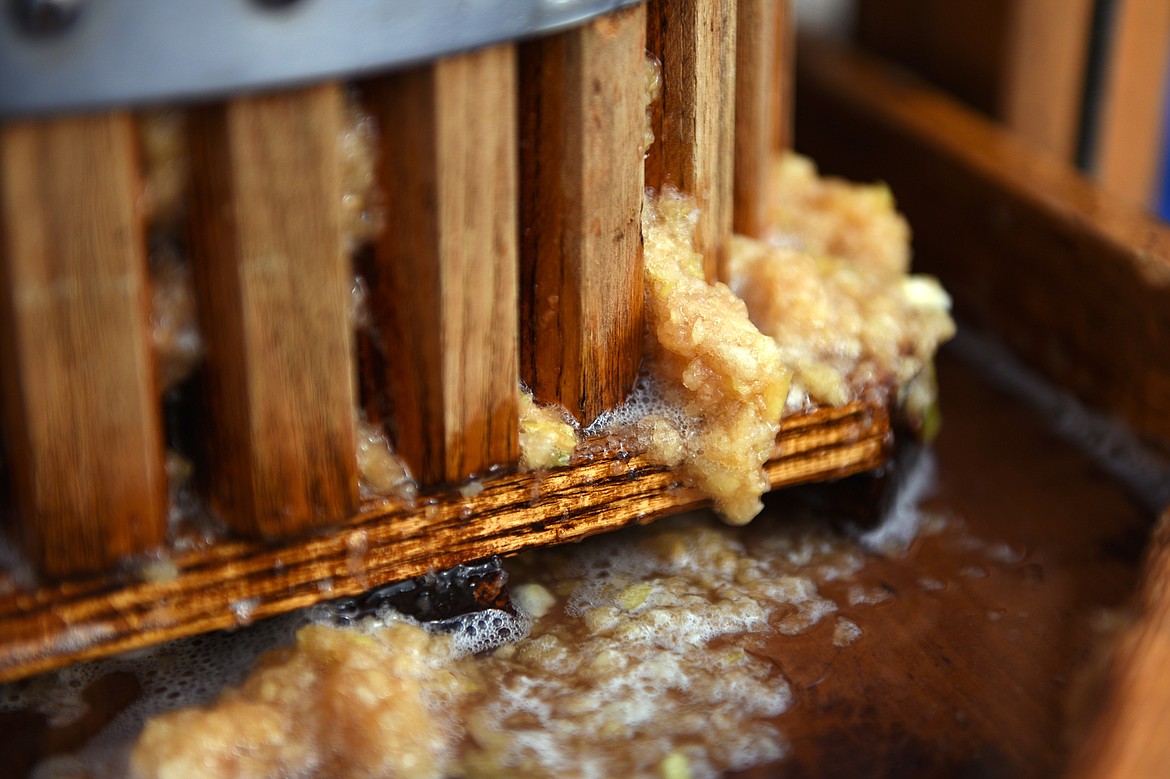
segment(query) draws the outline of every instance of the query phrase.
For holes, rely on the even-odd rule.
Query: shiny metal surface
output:
[[[88,0],[68,29],[46,36],[29,31],[12,12],[0,16],[0,117],[206,97],[340,77],[401,66],[468,49],[565,28],[640,0],[296,0],[282,4],[243,0]]]

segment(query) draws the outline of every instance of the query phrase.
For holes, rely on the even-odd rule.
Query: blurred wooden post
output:
[[[348,518],[357,507],[357,479],[354,449],[351,338],[347,309],[351,270],[342,242],[339,138],[342,125],[342,91],[336,84],[283,93],[238,99],[194,111],[191,118],[193,187],[192,232],[193,266],[207,351],[211,486],[216,509],[239,531],[267,536],[288,535]]]
[[[493,466],[518,459],[518,413],[516,80],[514,47],[506,45],[445,59],[431,65],[393,74],[369,85],[369,105],[382,127],[380,178],[386,194],[388,225],[378,243],[371,288],[372,313],[390,361],[384,380],[392,417],[389,424],[397,448],[419,480],[428,484],[458,481]]]
[[[769,112],[773,118],[772,130],[773,134],[772,146],[775,151],[786,151],[792,148],[792,99],[795,62],[795,20],[793,0],[775,0],[774,25],[772,76],[773,80],[772,103]]]
[[[656,139],[646,160],[646,184],[657,189],[667,184],[695,197],[701,212],[696,231],[697,249],[702,253],[709,281],[721,276],[732,228],[732,210],[735,106],[736,0],[649,0],[647,48],[662,64],[662,97],[655,105],[651,120]]]
[[[1170,0],[1116,0],[1102,95],[1097,121],[1096,140],[1090,168],[1102,188],[1130,202],[1147,207],[1152,207],[1162,167],[1167,80],[1167,69],[1170,64]]]
[[[32,560],[50,575],[68,575],[105,569],[124,555],[144,551],[162,542],[165,532],[166,490],[159,409],[149,343],[147,262],[142,221],[136,205],[140,194],[132,120],[123,112],[96,116],[13,123],[0,128],[0,368],[4,397],[4,427],[21,537]]]
[[[1002,85],[999,94],[999,113],[1005,123],[1028,141],[1070,163],[1075,161],[1080,128],[1085,75],[1093,12],[1093,0],[1016,0],[1007,11],[1007,28],[1001,75]]]
[[[778,0],[737,0],[734,157],[734,197],[733,226],[734,232],[760,238],[765,233],[771,161],[780,118],[780,76],[775,67],[780,63],[776,52],[782,44],[777,34],[780,30],[776,18],[781,13]]]
[[[521,361],[522,377],[540,401],[561,403],[584,425],[623,401],[633,386],[639,368],[642,333],[643,275],[640,225],[644,180],[643,147],[646,122],[645,55],[646,8],[642,4],[601,18],[575,29],[520,46],[521,179],[520,184]]]

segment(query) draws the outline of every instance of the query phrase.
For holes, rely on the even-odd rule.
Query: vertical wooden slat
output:
[[[521,185],[521,375],[540,401],[561,403],[584,425],[624,400],[638,375],[643,322],[640,220],[644,181],[643,142],[647,108],[644,80],[646,13],[643,4],[600,19],[573,30],[524,44],[520,49]]]
[[[718,278],[725,259],[732,228],[736,38],[736,0],[650,0],[648,12],[648,48],[662,63],[662,99],[655,104],[652,120],[656,141],[650,148],[646,163],[646,184],[656,188],[669,184],[695,197],[701,210],[696,232],[696,243],[705,260],[705,269],[709,279]]]
[[[1093,0],[1017,0],[1008,10],[1007,34],[1001,78],[999,115],[1007,125],[1031,142],[1070,163],[1074,162],[1078,138],[1093,6]]]
[[[1093,174],[1102,188],[1130,202],[1146,206],[1151,204],[1161,168],[1163,126],[1168,60],[1170,56],[1170,0],[1117,0],[1107,57],[1104,92],[1097,124],[1097,142],[1092,165]]]
[[[149,345],[147,268],[142,219],[136,208],[139,191],[132,120],[123,113],[16,123],[0,128],[0,260],[3,288],[0,297],[0,363],[4,392],[4,430],[21,531],[30,556],[52,576],[100,570],[126,554],[143,551],[161,542],[165,533],[166,480],[162,462],[162,435]]]
[[[769,173],[775,130],[780,118],[777,97],[779,93],[776,49],[779,44],[776,16],[780,13],[778,0],[737,0],[736,40],[733,229],[738,233],[761,238],[765,231],[767,210]]]
[[[792,99],[795,64],[795,21],[793,0],[775,0],[776,6],[773,16],[774,33],[772,52],[774,56],[772,102],[769,112],[773,118],[772,129],[773,133],[772,146],[775,151],[788,151],[792,146]]]
[[[371,309],[389,360],[385,383],[392,414],[390,428],[398,450],[423,483],[453,482],[518,457],[518,421],[516,59],[514,47],[507,45],[442,60],[432,65],[401,72],[369,85],[370,109],[380,119],[383,141],[379,176],[385,191],[388,225],[377,245],[376,273],[371,274]]]
[[[343,97],[339,86],[327,85],[292,92],[239,99],[193,111],[191,122],[193,171],[192,226],[193,265],[202,324],[207,342],[212,484],[216,507],[237,531],[268,536],[288,535],[345,518],[357,507],[357,486],[353,424],[351,335],[346,313],[351,270],[342,241],[339,143]]]

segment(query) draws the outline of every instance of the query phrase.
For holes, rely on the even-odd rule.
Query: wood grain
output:
[[[641,356],[643,288],[641,213],[644,183],[643,149],[646,120],[646,87],[640,76],[645,68],[646,8],[640,4],[569,31],[539,39],[520,46],[520,224],[520,269],[521,377],[541,402],[560,403],[584,425],[624,401],[636,380]]]
[[[732,229],[736,39],[736,0],[649,0],[647,48],[662,64],[662,95],[654,104],[651,118],[655,138],[646,160],[646,185],[657,189],[669,185],[696,198],[700,211],[696,232],[696,247],[703,256],[709,282],[721,277]]]
[[[1170,63],[1170,0],[1119,0],[1115,3],[1112,35],[1108,48],[1104,90],[1097,126],[1097,138],[1091,165],[1094,176],[1103,189],[1129,202],[1150,208],[1154,206],[1155,189],[1160,179],[1163,150],[1167,68]]]
[[[367,85],[368,105],[382,127],[380,182],[386,196],[388,226],[377,242],[370,306],[390,364],[383,380],[391,411],[390,428],[396,447],[418,479],[425,484],[460,481],[468,475],[517,460],[518,309],[516,112],[517,99],[515,47],[506,45],[444,59],[432,65],[400,72]]]
[[[797,134],[798,147],[818,160],[826,171],[860,179],[885,179],[914,228],[917,265],[939,275],[955,300],[959,315],[996,335],[1038,369],[1091,404],[1116,414],[1164,449],[1170,449],[1170,297],[1170,228],[1101,192],[1065,164],[1034,152],[1030,145],[900,71],[894,72],[871,59],[829,43],[807,39],[799,47]]]
[[[162,463],[162,436],[149,334],[147,262],[142,218],[136,207],[140,194],[132,120],[124,113],[6,124],[0,128],[0,373],[3,377],[5,449],[17,504],[17,529],[30,558],[49,575],[74,575],[112,566],[124,555],[145,551],[161,542],[165,532],[166,478]]]
[[[734,145],[733,228],[736,233],[762,239],[767,229],[771,161],[777,132],[773,126],[780,122],[780,92],[777,49],[788,32],[780,28],[776,17],[781,14],[779,0],[737,0]]]
[[[1101,682],[1105,692],[1100,700],[1094,701],[1096,713],[1091,727],[1071,765],[1070,776],[1076,779],[1092,779],[1165,776],[1170,774],[1170,746],[1165,737],[1165,724],[1170,716],[1170,681],[1165,673],[1170,664],[1170,509],[1162,516],[1150,542],[1138,600],[1138,618],[1119,636]]]
[[[487,556],[568,541],[704,504],[701,493],[677,483],[672,473],[601,439],[585,443],[584,455],[568,467],[542,473],[504,475],[483,483],[483,492],[468,498],[456,492],[424,494],[415,504],[396,502],[368,506],[327,536],[269,543],[229,539],[173,556],[179,572],[173,580],[152,582],[104,576],[23,591],[0,578],[0,682],[71,663],[238,624],[234,608],[247,603],[251,619],[259,619]],[[882,466],[893,446],[886,409],[858,404],[841,409],[824,409],[789,417],[783,422],[774,457],[766,467],[774,487],[838,478]]]
[[[347,308],[351,270],[343,248],[338,140],[341,133],[342,95],[340,86],[327,85],[284,93],[237,99],[192,111],[192,262],[202,329],[207,343],[207,400],[210,417],[208,469],[214,507],[237,532],[274,538],[294,534],[348,517],[357,507],[357,483],[353,425],[353,370]]]

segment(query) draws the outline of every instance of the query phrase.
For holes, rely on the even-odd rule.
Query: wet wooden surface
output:
[[[1100,702],[1088,721],[1084,740],[1077,748],[1078,758],[1070,773],[1078,779],[1121,779],[1125,777],[1167,775],[1170,771],[1170,745],[1165,736],[1165,724],[1170,716],[1170,677],[1165,673],[1170,661],[1170,510],[1169,506],[1161,517],[1149,545],[1139,596],[1135,605],[1135,619],[1119,636],[1109,657],[1103,663],[1098,687],[1101,693]]]
[[[790,740],[791,752],[784,762],[740,775],[744,777],[859,777],[882,776],[1026,777],[1060,775],[1068,753],[1067,726],[1077,691],[1089,682],[1082,673],[1102,636],[1094,627],[1104,610],[1124,603],[1131,596],[1151,520],[1128,495],[1080,454],[1049,433],[1029,409],[980,383],[974,370],[951,359],[941,361],[945,427],[938,443],[939,491],[927,504],[953,518],[952,528],[916,542],[907,557],[871,557],[859,577],[865,584],[884,588],[894,596],[885,603],[841,610],[864,631],[857,644],[842,649],[832,646],[832,619],[799,638],[780,637],[771,646],[787,671],[796,703],[777,723]],[[847,604],[844,583],[840,592],[824,586],[825,597]]]
[[[1125,492],[1078,453],[1048,433],[1032,411],[980,382],[976,371],[946,356],[940,367],[946,419],[937,450],[940,488],[928,505],[949,519],[944,530],[920,539],[904,557],[870,555],[854,583],[885,589],[893,597],[879,605],[843,606],[841,613],[864,631],[857,643],[840,649],[832,644],[833,620],[827,620],[802,636],[777,638],[764,649],[778,658],[794,691],[795,705],[776,722],[789,739],[790,753],[783,762],[736,775],[743,777],[937,776],[992,777],[1052,776],[1061,772],[1068,749],[1065,738],[1069,700],[1101,636],[1093,627],[1104,610],[1124,603],[1132,593],[1151,520]],[[102,725],[103,715],[95,712],[66,730],[52,730],[36,717],[0,714],[0,763],[21,776],[36,755],[73,750]],[[845,583],[825,585],[822,593],[841,604],[849,604]],[[781,491],[769,500],[781,509],[790,497]]]

